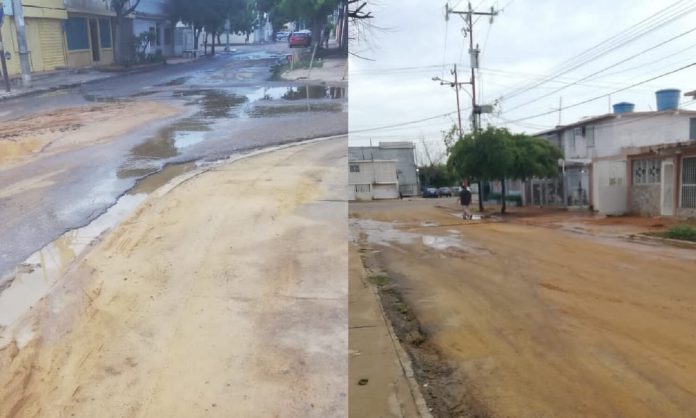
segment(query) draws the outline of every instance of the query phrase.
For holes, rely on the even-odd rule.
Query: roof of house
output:
[[[413,142],[403,141],[398,142],[381,142],[377,145],[369,146],[370,145],[360,146],[349,146],[349,149],[367,149],[371,148],[378,149],[411,149],[415,148],[415,144]]]
[[[537,135],[545,135],[563,131],[565,130],[592,123],[602,122],[611,119],[617,119],[637,117],[655,116],[661,114],[669,115],[670,114],[674,115],[679,114],[692,115],[696,115],[696,111],[681,109],[676,111],[672,110],[656,111],[629,112],[625,113],[611,113],[585,118],[570,124],[557,126],[554,128],[543,131],[537,133]]]

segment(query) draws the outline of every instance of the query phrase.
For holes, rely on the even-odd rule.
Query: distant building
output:
[[[394,160],[355,160],[349,162],[349,200],[395,199],[399,197],[399,185],[397,177],[397,166],[398,162]]]
[[[396,166],[397,182],[399,186],[399,192],[404,196],[414,196],[419,194],[419,184],[417,168],[415,161],[415,144],[411,142],[380,142],[378,146],[367,146],[349,147],[348,153],[349,161],[364,161],[379,160],[396,161]]]
[[[132,34],[137,37],[144,32],[151,32],[155,34],[155,39],[153,43],[147,47],[146,54],[151,55],[160,55],[166,57],[171,56],[175,54],[175,38],[174,36],[175,24],[169,20],[167,9],[168,0],[142,0],[134,12],[134,16]]]
[[[629,103],[617,103],[612,113],[586,119],[537,134],[560,147],[564,156],[559,166],[560,176],[555,179],[536,179],[528,182],[525,194],[527,203],[536,205],[572,207],[590,207],[601,213],[608,214],[632,213],[653,216],[696,216],[696,112],[678,109],[678,90],[667,90],[658,92],[658,111],[633,112],[633,105]],[[661,97],[667,93],[671,98],[667,102]]]

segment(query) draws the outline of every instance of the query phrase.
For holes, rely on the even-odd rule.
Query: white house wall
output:
[[[350,162],[349,165],[358,165],[360,172],[349,172],[349,184],[356,184],[389,183],[397,183],[396,166],[396,162],[385,162],[375,161],[373,166],[373,162]]]
[[[630,148],[664,144],[682,141],[689,138],[690,118],[695,115],[684,115],[663,114],[655,116],[646,116],[624,117],[602,122],[595,127],[595,143],[593,157],[598,158],[604,158],[614,156],[620,156]]]
[[[593,202],[594,209],[601,213],[611,215],[621,215],[627,212],[628,181],[626,177],[627,175],[627,164],[626,160],[606,160],[594,162],[592,166]]]

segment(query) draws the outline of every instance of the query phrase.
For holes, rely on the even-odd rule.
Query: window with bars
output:
[[[684,208],[696,208],[696,158],[684,158],[682,161],[682,167],[681,206]]]
[[[356,173],[360,172],[360,166],[356,164],[351,164],[350,167],[350,172],[352,172]]]
[[[370,191],[370,185],[368,184],[356,184],[355,187],[355,191],[358,193],[369,193]]]
[[[661,179],[661,159],[641,159],[633,161],[633,184],[653,184],[660,183]]]

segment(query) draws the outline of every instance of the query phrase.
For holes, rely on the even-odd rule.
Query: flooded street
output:
[[[580,225],[583,218],[564,213],[503,222],[499,220],[463,221],[456,199],[407,199],[351,204],[351,233],[367,269],[379,275],[380,298],[403,347],[408,351],[424,394],[435,417],[481,416],[548,417],[691,417],[696,406],[696,338],[696,292],[693,287],[696,259],[693,250],[633,242],[625,238],[627,227],[616,220],[617,226],[583,223],[587,228],[569,230],[567,224]]]
[[[154,71],[121,76],[84,85],[80,88],[13,100],[0,103],[0,191],[0,289],[6,286],[16,268],[21,271],[28,257],[68,231],[87,225],[108,209],[122,195],[150,176],[170,166],[180,167],[166,171],[172,175],[243,152],[298,140],[345,133],[347,126],[345,82],[314,84],[310,82],[271,81],[271,68],[287,49],[282,43],[263,47],[240,47],[239,51],[189,63],[170,65]]]
[[[126,416],[137,417],[253,416],[346,417],[347,401],[347,269],[346,140],[346,136],[308,144],[288,146],[204,168],[195,168],[161,188],[162,179],[147,178],[155,182],[124,196],[103,216],[85,228],[72,231],[29,258],[21,273],[0,296],[0,417]]]

